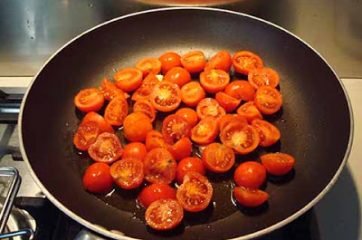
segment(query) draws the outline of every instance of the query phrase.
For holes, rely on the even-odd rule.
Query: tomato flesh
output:
[[[169,112],[174,110],[180,105],[181,101],[181,94],[180,89],[177,84],[169,82],[161,82],[155,86],[150,96],[150,99],[153,106],[158,110],[162,112]]]
[[[148,152],[145,158],[144,162],[144,166],[145,178],[148,182],[153,183],[161,183],[170,184],[175,178],[176,174],[176,170],[177,164],[171,153],[167,150],[162,148],[156,148]]]
[[[183,67],[191,73],[196,73],[201,72],[204,68],[206,64],[206,58],[203,52],[201,51],[191,51],[181,56],[181,63]]]
[[[142,99],[135,102],[133,106],[133,112],[141,112],[145,114],[151,121],[152,122],[154,121],[156,117],[156,113],[155,109],[149,100]]]
[[[105,110],[104,117],[108,123],[114,126],[119,126],[123,125],[123,122],[126,117],[128,113],[128,104],[124,97],[116,97],[110,101]]]
[[[176,83],[180,88],[187,83],[191,81],[191,76],[189,72],[185,69],[181,67],[174,67],[169,70],[164,77],[163,81],[173,82],[171,83]]]
[[[168,148],[168,149],[176,160],[178,161],[184,158],[189,157],[192,153],[192,143],[188,137],[184,137],[182,138]]]
[[[249,82],[241,80],[235,80],[237,81],[232,81],[231,83],[227,85],[225,89],[225,93],[234,98],[245,101],[252,101],[254,98],[255,94],[255,90],[254,88]]]
[[[226,112],[233,112],[239,105],[241,101],[242,100],[233,97],[223,92],[217,92],[215,96],[216,101],[220,104],[220,106],[224,108]]]
[[[222,70],[216,69],[212,69],[202,72],[200,75],[200,82],[202,87],[209,93],[216,93],[223,90],[228,84],[230,81],[230,77],[228,73]]]
[[[166,142],[170,144],[173,144],[179,140],[184,137],[189,137],[191,134],[191,127],[188,121],[180,116],[175,114],[171,114],[164,119],[162,125],[162,134]]]
[[[74,144],[77,149],[83,151],[87,151],[90,146],[95,142],[97,138],[100,133],[100,129],[98,124],[94,122],[85,122],[87,123],[80,124],[74,136],[73,141]]]
[[[263,155],[260,158],[262,162],[268,173],[269,173],[276,176],[281,176],[286,174],[290,172],[294,166],[295,165],[295,161],[294,157],[288,154],[284,153],[271,153]]]
[[[278,141],[279,141],[281,135],[280,132],[277,127],[276,127],[272,124],[266,121],[258,119],[256,119],[252,121],[252,126],[258,131],[260,139],[260,141],[259,145],[264,147],[268,147],[274,144]]]
[[[102,82],[100,87],[99,88],[101,92],[102,92],[105,99],[109,101],[116,97],[121,96],[125,97],[126,98],[129,96],[125,93],[113,83],[107,79],[105,77]]]
[[[137,89],[142,83],[142,72],[139,70],[135,68],[125,68],[115,73],[114,77],[116,86],[126,92],[131,92]]]
[[[196,111],[200,119],[207,118],[205,117],[210,117],[219,118],[226,114],[226,112],[224,108],[222,108],[216,100],[212,98],[206,98],[202,100],[201,100],[197,106]]]
[[[181,60],[180,62],[181,57],[179,54],[169,51],[171,52],[166,52],[159,57],[159,59],[161,63],[161,70],[163,74],[166,74],[168,71],[174,67],[182,66],[181,65]]]
[[[206,95],[205,90],[201,87],[200,83],[195,81],[191,81],[183,86],[181,89],[181,96],[182,102],[186,104],[187,106],[194,107],[203,99],[204,99]]]
[[[202,145],[208,144],[214,141],[219,131],[218,126],[218,124],[215,118],[211,117],[207,117],[203,119],[191,130],[191,139],[195,142]]]
[[[235,162],[235,155],[232,149],[222,144],[218,143],[212,143],[208,145],[207,145],[205,149],[203,150],[202,155],[202,159],[204,164],[207,169],[213,172],[218,173],[224,173],[230,170],[233,166]]]
[[[248,75],[250,71],[256,68],[262,68],[263,66],[263,62],[261,58],[259,56],[252,52],[248,51],[239,51],[234,54],[232,59],[232,63],[235,71],[242,74]]]
[[[252,123],[253,120],[258,119],[263,119],[263,116],[255,105],[254,102],[250,101],[251,102],[247,102],[240,106],[237,110],[237,114],[245,118],[246,118],[249,123]]]
[[[98,162],[111,163],[117,160],[121,157],[123,153],[123,149],[119,139],[116,135],[112,133],[104,132],[99,135],[94,143],[89,147],[88,152],[89,156],[95,161]]]
[[[104,97],[102,93],[99,89],[95,88],[88,88],[82,90],[75,96],[74,101],[75,106],[81,111],[84,112],[97,111],[101,109],[104,103]]]
[[[146,147],[147,151],[149,151],[155,148],[168,148],[168,144],[165,141],[162,134],[159,131],[153,130],[149,132],[146,137]]]
[[[233,194],[239,204],[245,207],[257,207],[261,205],[267,201],[269,197],[269,194],[259,189],[250,189],[243,187],[235,187],[233,191]]]
[[[261,113],[269,115],[272,114],[276,113],[281,108],[282,104],[282,97],[279,91],[269,86],[261,86],[263,87],[259,87],[256,93],[254,102],[255,102],[256,107],[260,110]]]
[[[225,50],[221,50],[212,57],[210,59],[207,63],[205,67],[205,70],[212,69],[218,69],[222,70],[226,72],[229,72],[231,67],[232,61],[230,53]]]
[[[270,68],[257,68],[252,70],[251,70],[248,75],[248,80],[251,85],[256,88],[263,86],[277,87],[279,83],[280,79],[279,74],[274,70]]]
[[[143,164],[141,160],[133,158],[126,158],[128,159],[123,159],[115,162],[111,165],[110,172],[112,177],[114,181],[120,188],[128,190],[130,189],[134,189],[138,187],[142,184],[144,177],[144,175]]]
[[[158,74],[161,70],[161,68],[162,64],[160,60],[156,58],[148,57],[150,58],[144,58],[137,62],[136,67],[138,69],[142,72],[143,76],[146,76],[151,73],[154,74]]]

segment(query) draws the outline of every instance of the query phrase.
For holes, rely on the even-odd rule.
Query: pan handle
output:
[[[29,229],[24,229],[17,231],[1,234],[0,235],[0,239],[4,239],[20,236],[28,236],[29,238],[29,240],[32,240],[34,236],[34,233],[32,229],[28,228]]]

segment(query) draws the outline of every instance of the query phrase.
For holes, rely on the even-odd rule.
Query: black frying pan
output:
[[[314,205],[328,190],[336,180],[347,158],[350,149],[352,136],[352,118],[349,102],[341,84],[333,71],[317,52],[299,39],[281,28],[253,17],[228,11],[202,8],[178,8],[147,11],[122,17],[101,25],[81,35],[57,52],[38,73],[24,100],[20,116],[20,138],[22,153],[32,170],[33,175],[46,195],[54,204],[71,217],[87,227],[109,237],[121,237],[114,232],[125,234],[124,238],[168,239],[221,239],[232,238],[245,239],[260,236],[284,225],[301,215]],[[233,52],[244,49],[258,53],[265,61],[266,65],[276,69],[281,75],[280,88],[284,98],[283,110],[276,116],[271,118],[281,131],[282,137],[280,144],[266,151],[280,151],[293,154],[297,161],[294,172],[288,177],[278,181],[270,178],[265,187],[270,196],[268,205],[253,211],[235,207],[231,202],[230,183],[227,177],[210,176],[215,189],[214,200],[217,205],[211,205],[205,212],[192,215],[186,215],[184,224],[171,232],[160,234],[145,227],[141,210],[136,208],[134,199],[138,192],[125,192],[118,190],[110,197],[95,196],[86,192],[82,187],[81,176],[89,161],[87,156],[77,154],[72,144],[73,134],[79,122],[80,117],[73,104],[73,96],[82,88],[98,85],[103,76],[112,76],[114,69],[134,65],[137,59],[147,56],[158,56],[166,50],[176,50],[182,53],[193,49],[201,49],[209,56],[222,48]],[[239,162],[248,158],[257,158],[259,153],[237,160]]]

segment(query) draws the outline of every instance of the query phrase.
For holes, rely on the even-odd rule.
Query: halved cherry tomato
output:
[[[233,194],[239,204],[245,207],[257,207],[261,205],[267,201],[269,197],[268,193],[259,189],[250,189],[243,187],[235,187],[233,191]]]
[[[262,162],[268,173],[278,176],[284,175],[291,171],[295,163],[295,161],[294,157],[288,154],[284,153],[270,153],[268,154],[262,155],[260,158]]]
[[[243,80],[235,80],[237,81],[232,81],[225,89],[225,93],[237,99],[239,99],[245,101],[250,101],[254,99],[255,94],[255,90],[253,86],[248,82]]]
[[[161,148],[155,148],[150,151],[147,154],[144,161],[144,166],[145,178],[148,182],[155,183],[161,183],[170,184],[175,178],[176,174],[176,170],[177,164],[171,153],[167,149]]]
[[[191,51],[181,56],[181,63],[183,67],[191,73],[196,73],[201,72],[204,68],[206,64],[206,58],[203,52],[201,51]]]
[[[202,100],[201,100],[197,106],[196,111],[200,119],[203,119],[207,117],[215,117],[213,118],[218,119],[221,117],[226,114],[226,112],[224,108],[222,108],[216,100],[212,98],[206,98]]]
[[[190,108],[180,108],[175,114],[180,116],[184,118],[190,125],[192,127],[193,127],[198,123],[199,119],[197,114],[196,111]]]
[[[219,132],[217,120],[213,117],[207,117],[203,119],[191,130],[191,139],[195,142],[202,145],[208,144],[214,141],[217,136],[218,132]]]
[[[260,141],[258,132],[250,125],[246,125],[241,122],[233,121],[226,125],[222,130],[220,134],[220,139],[222,143],[229,147],[233,149],[240,154],[247,154],[251,152],[256,149]]]
[[[205,89],[206,92],[211,93],[216,93],[223,90],[228,84],[230,81],[230,77],[228,73],[222,70],[216,69],[210,69],[212,70],[203,71],[200,75],[200,82],[201,86]]]
[[[135,112],[130,114],[125,118],[123,125],[123,131],[124,135],[129,141],[138,142],[144,142],[146,138],[148,132],[152,131],[153,127],[152,126],[151,120],[143,113],[139,112]]]
[[[229,72],[231,67],[232,61],[230,53],[225,50],[222,50],[218,52],[212,57],[210,59],[207,63],[205,67],[205,70],[214,69],[218,69],[222,70],[226,72]]]
[[[282,96],[278,90],[272,87],[268,86],[262,86],[257,89],[254,102],[255,102],[256,107],[260,110],[261,113],[266,114],[271,114],[275,113],[281,108],[282,104]]]
[[[114,181],[120,188],[128,190],[130,189],[134,189],[138,187],[142,184],[144,177],[144,175],[143,164],[141,160],[134,158],[124,158],[120,160],[115,162],[111,165],[110,172],[112,177]]]
[[[149,151],[155,148],[168,148],[168,144],[165,141],[162,134],[159,131],[153,130],[149,132],[148,133],[146,137],[146,149]]]
[[[236,114],[227,114],[223,116],[222,116],[219,121],[219,126],[220,132],[221,132],[223,128],[229,124],[230,122],[237,121],[245,125],[249,124],[248,123],[246,119],[246,118]]]
[[[263,86],[277,87],[279,83],[280,79],[279,75],[276,71],[271,68],[256,68],[252,70],[251,70],[248,75],[248,80],[251,85],[256,88]]]
[[[266,171],[265,167],[261,164],[257,162],[253,161],[248,161],[240,164],[236,169],[234,173],[234,179],[235,183],[239,186],[243,186],[243,187],[255,189],[258,188],[265,182],[266,178]]]
[[[165,81],[176,83],[180,88],[187,83],[191,81],[191,76],[189,72],[185,69],[181,67],[173,67],[175,68],[171,68],[165,75],[163,79]]]
[[[116,86],[126,92],[131,92],[135,90],[141,86],[142,82],[142,71],[136,68],[126,68],[116,72],[114,76]]]
[[[165,74],[172,68],[176,67],[181,66],[181,56],[178,54],[174,52],[170,51],[171,52],[166,52],[159,57],[159,59],[161,63],[161,69],[163,74]]]
[[[176,160],[178,160],[178,161],[182,159],[190,156],[192,152],[192,143],[188,137],[182,137],[182,138],[172,145],[170,145],[168,149]]]
[[[237,110],[237,114],[247,119],[247,120],[250,124],[254,119],[263,119],[263,116],[255,105],[254,102],[250,101],[251,102],[247,102],[240,106]]]
[[[156,117],[156,113],[155,109],[149,100],[143,99],[136,101],[133,106],[133,112],[141,112],[143,113],[150,118],[151,122],[153,122],[154,121]]]
[[[88,152],[89,155],[94,161],[99,162],[103,162],[108,164],[113,162],[117,160],[121,157],[123,153],[123,149],[119,139],[116,135],[112,133],[104,132],[99,135],[94,143],[89,147]]]
[[[171,114],[166,117],[163,121],[162,126],[162,134],[166,142],[170,144],[173,144],[179,140],[183,137],[189,137],[191,134],[191,127],[187,120],[180,116],[175,114]]]
[[[134,92],[131,99],[134,101],[143,100],[148,100],[154,88],[160,81],[156,76],[157,75],[150,73],[152,74],[147,75],[143,81],[141,86]]]
[[[169,112],[174,110],[180,105],[181,101],[181,94],[180,89],[177,84],[163,81],[156,85],[153,90],[150,96],[150,99],[153,106],[158,110],[162,112]]]
[[[277,142],[280,138],[280,133],[279,129],[272,124],[266,121],[258,119],[254,119],[252,122],[252,126],[258,131],[260,139],[260,141],[259,145],[263,147],[267,147],[272,145]]]
[[[100,90],[103,94],[104,98],[109,101],[116,97],[120,96],[124,96],[126,99],[128,96],[128,94],[124,93],[120,88],[116,87],[116,85],[110,81],[108,79],[104,78],[99,88]]]
[[[161,70],[162,63],[161,62],[159,59],[150,57],[145,58],[137,62],[136,67],[136,68],[142,71],[144,77],[151,73],[154,74],[158,74]]]
[[[128,113],[128,104],[124,97],[116,97],[110,101],[105,110],[104,117],[106,121],[110,124],[114,126],[121,126],[123,123]]]
[[[97,111],[101,109],[104,103],[104,98],[103,94],[99,89],[95,88],[87,88],[79,91],[77,95],[75,96],[74,101],[75,106],[81,111],[84,112]]]
[[[160,183],[154,183],[142,189],[142,190],[138,196],[138,200],[141,205],[146,208],[153,202],[162,199],[176,199],[176,190],[170,186],[166,184]]]
[[[81,124],[84,124],[88,122],[94,122],[99,125],[100,132],[108,132],[113,133],[114,131],[114,130],[110,124],[105,120],[103,116],[95,112],[88,112],[83,118]]]
[[[147,153],[146,145],[140,142],[133,142],[125,145],[123,151],[123,158],[135,158],[140,160],[143,161]]]
[[[229,95],[223,92],[218,92],[217,94],[216,92],[215,98],[216,100],[220,105],[222,107],[227,111],[225,112],[232,112],[237,108],[241,101],[242,100],[240,100]]]
[[[232,149],[222,144],[218,143],[212,143],[208,145],[207,145],[205,149],[203,150],[202,155],[202,160],[206,168],[211,171],[217,173],[224,173],[230,170],[233,166],[235,162],[235,155]]]
[[[213,188],[211,184],[206,177],[196,172],[189,171],[191,172],[187,172],[183,179],[183,182],[177,190],[176,197],[181,206],[187,211],[192,212],[198,212],[206,209],[210,202],[213,194]]]
[[[147,225],[156,230],[162,231],[163,230],[169,230],[174,228],[182,222],[183,216],[183,210],[180,204],[176,200],[170,199],[161,199],[152,203],[147,209],[145,213],[145,218]]]
[[[256,68],[262,68],[263,66],[263,62],[261,58],[257,55],[256,54],[249,51],[239,51],[234,54],[232,59],[232,63],[235,71],[242,74],[248,75],[250,71]]]
[[[181,91],[181,96],[182,102],[186,104],[187,106],[194,107],[203,99],[204,99],[206,95],[205,90],[201,87],[200,83],[196,81],[192,81],[182,86]]]
[[[206,171],[203,163],[201,159],[197,157],[188,157],[183,159],[178,163],[176,175],[176,179],[179,184],[182,184],[184,177],[188,172],[193,171],[191,172],[196,172],[202,175],[205,175]]]
[[[110,192],[113,186],[113,180],[110,174],[110,168],[107,164],[103,163],[94,163],[88,167],[86,169],[82,179],[84,188],[88,191],[94,193],[106,193]]]
[[[95,122],[88,122],[80,124],[74,136],[73,141],[74,144],[77,149],[83,151],[87,151],[91,144],[95,142],[97,138],[100,133],[100,129],[99,125]]]

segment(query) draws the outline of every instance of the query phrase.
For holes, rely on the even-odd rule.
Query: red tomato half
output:
[[[219,132],[217,120],[215,118],[211,117],[207,117],[203,119],[191,130],[191,139],[198,144],[204,145],[213,142],[217,136],[218,132]]]
[[[88,122],[86,123],[80,124],[75,134],[73,139],[73,143],[77,149],[83,151],[87,151],[90,146],[95,142],[97,138],[100,133],[100,129],[98,124],[95,122]]]
[[[190,171],[200,173],[198,174],[205,175],[205,174],[206,171],[203,163],[200,158],[196,157],[188,157],[183,159],[178,163],[176,175],[176,179],[179,184],[182,184],[184,176]]]
[[[211,93],[216,93],[223,90],[228,84],[230,81],[230,77],[228,73],[222,70],[216,69],[212,69],[205,71],[200,74],[200,81],[201,85],[205,90],[206,92]]]
[[[222,144],[218,143],[212,143],[208,145],[207,145],[205,149],[203,150],[202,155],[202,160],[206,168],[211,171],[217,173],[224,173],[230,170],[233,166],[235,162],[235,155],[232,149]]]
[[[166,52],[159,57],[159,59],[161,63],[161,69],[163,74],[166,74],[171,68],[181,66],[181,60],[180,62],[181,57],[180,55],[174,52],[170,51],[171,52]]]
[[[250,124],[254,119],[263,119],[263,116],[255,105],[254,102],[250,101],[251,102],[247,102],[240,106],[237,110],[237,114],[247,119],[247,120]]]
[[[155,74],[148,74],[143,81],[141,86],[134,92],[131,99],[134,101],[143,100],[149,100],[149,98],[155,86],[160,82],[158,79]]]
[[[196,73],[201,72],[204,68],[206,64],[206,58],[203,52],[201,51],[191,51],[181,56],[181,63],[183,67],[191,73]]]
[[[131,92],[139,88],[142,83],[142,73],[139,69],[133,68],[126,68],[116,72],[114,76],[116,86],[126,92]]]
[[[143,164],[141,160],[134,158],[126,158],[128,159],[123,159],[115,162],[111,165],[110,172],[112,177],[114,181],[120,188],[125,189],[127,190],[132,189],[139,187],[142,183],[144,178],[144,175]]]
[[[150,57],[145,58],[137,62],[136,67],[136,68],[142,71],[144,77],[151,73],[154,74],[158,74],[161,70],[162,63],[161,62],[159,59]]]
[[[178,161],[184,158],[189,157],[192,153],[192,143],[188,137],[184,137],[182,138],[172,145],[170,145],[168,149],[172,154],[177,161]]]
[[[104,103],[104,98],[103,94],[99,89],[95,88],[86,88],[88,89],[83,89],[75,96],[74,101],[75,106],[81,111],[84,112],[97,111],[101,109]]]
[[[112,133],[105,132],[103,133],[102,133],[98,136],[96,141],[89,147],[88,152],[89,156],[95,161],[98,162],[111,163],[117,160],[121,157],[123,153],[123,149],[119,139],[116,135]]]
[[[262,68],[263,66],[263,62],[261,58],[257,55],[256,54],[249,51],[239,51],[234,54],[232,59],[232,63],[235,71],[242,74],[248,75],[250,71],[256,68]]]
[[[105,110],[104,117],[106,121],[110,124],[114,126],[121,126],[128,113],[128,104],[124,97],[116,97],[110,101]]]
[[[184,118],[190,125],[192,127],[193,127],[198,123],[199,119],[197,114],[196,111],[190,108],[180,108],[175,114],[180,116]]]
[[[153,127],[151,121],[144,113],[140,112],[134,112],[130,114],[125,118],[123,126],[124,126],[123,131],[124,135],[127,139],[128,140],[134,142],[144,142],[147,136],[148,132],[152,131]]]
[[[227,85],[225,89],[225,93],[237,99],[245,101],[250,101],[254,99],[255,94],[255,90],[253,86],[248,82],[243,80],[235,80],[237,81],[232,81],[231,83]]]
[[[225,50],[221,50],[212,57],[210,59],[207,63],[205,67],[205,70],[212,69],[218,69],[222,70],[226,72],[229,72],[231,67],[232,61],[230,53]]]
[[[262,162],[268,173],[273,174],[271,175],[279,176],[284,175],[291,171],[295,163],[295,161],[294,157],[288,154],[284,153],[270,153],[268,154],[262,155],[260,158]]]
[[[83,176],[83,185],[86,190],[93,193],[107,193],[112,190],[113,184],[113,180],[110,174],[110,168],[107,164],[103,163],[94,163],[88,167],[85,171],[85,172]]]
[[[160,183],[158,184],[152,184],[144,188],[143,188],[138,197],[138,200],[142,206],[146,208],[153,202],[162,199],[176,199],[176,190],[170,186],[166,184],[162,184]]]
[[[191,81],[191,76],[189,72],[185,69],[181,67],[173,67],[175,68],[171,68],[166,74],[163,79],[165,81],[176,83],[180,88],[187,83]]]
[[[162,112],[169,112],[174,110],[180,105],[181,101],[181,94],[180,89],[178,85],[174,83],[163,81],[156,85],[153,90],[150,96],[150,99],[153,106],[158,110]]]
[[[222,107],[227,111],[225,112],[233,112],[239,105],[241,101],[242,100],[240,100],[229,95],[223,92],[218,92],[217,94],[216,92],[215,98],[216,100],[220,105]]]
[[[146,137],[146,147],[147,151],[149,151],[155,148],[168,148],[168,144],[165,141],[162,134],[159,131],[153,130],[149,132],[148,133]]]
[[[270,146],[274,144],[279,140],[281,135],[279,130],[277,127],[270,123],[266,121],[258,119],[256,119],[252,121],[252,126],[258,131],[260,139],[260,141],[259,145],[265,147],[266,147]]]
[[[200,119],[203,119],[207,117],[213,117],[217,119],[221,117],[226,114],[226,112],[224,108],[222,108],[216,100],[212,98],[206,98],[202,100],[201,100],[197,106],[196,111]]]
[[[264,191],[257,189],[250,189],[243,187],[235,187],[233,191],[233,194],[239,204],[245,207],[257,207],[261,205],[267,201],[269,197],[269,194]]]
[[[102,92],[105,99],[109,101],[116,97],[121,96],[125,97],[126,98],[129,96],[120,89],[113,83],[107,79],[103,79],[101,84],[99,88],[101,92]]]
[[[145,114],[151,121],[152,122],[155,120],[156,116],[156,111],[155,109],[149,100],[142,99],[137,101],[136,101],[133,106],[133,112],[141,112]]]
[[[263,86],[277,87],[279,83],[280,79],[279,74],[274,70],[270,68],[256,68],[249,72],[248,76],[248,80],[250,84],[256,88]]]
[[[230,123],[234,121],[236,121],[244,125],[246,125],[248,124],[247,119],[239,115],[235,114],[227,114],[223,116],[222,116],[219,121],[219,128],[221,133],[222,129]]]
[[[108,132],[113,133],[114,131],[111,125],[105,120],[103,116],[95,112],[88,112],[83,118],[81,124],[85,124],[89,122],[95,122],[98,126],[100,130],[100,132]]]
[[[163,121],[162,126],[162,134],[166,142],[170,144],[173,144],[179,140],[183,137],[189,137],[191,134],[191,127],[187,120],[180,116],[175,114],[171,114],[166,117]]]
[[[255,189],[258,188],[265,182],[266,178],[266,171],[265,167],[261,164],[257,162],[253,161],[248,161],[240,164],[237,168],[234,173],[234,179],[235,183],[239,186],[243,186],[243,187]]]
[[[196,172],[190,172],[186,173],[184,177],[183,182],[177,190],[176,197],[181,206],[187,211],[192,212],[198,212],[206,209],[210,202],[213,194],[213,188],[211,184],[206,177]]]
[[[205,91],[201,86],[199,82],[195,81],[191,81],[183,86],[181,89],[181,96],[182,102],[186,104],[187,106],[194,107],[203,99],[204,99],[206,95]]]
[[[256,93],[254,102],[255,102],[256,107],[260,110],[261,113],[266,114],[273,114],[275,113],[281,108],[282,104],[282,96],[278,90],[274,88],[267,86],[261,86],[263,87],[259,87]]]
[[[145,178],[148,182],[155,183],[161,183],[170,184],[175,178],[176,174],[176,170],[177,164],[172,155],[169,151],[163,148],[156,148],[148,152],[144,161],[144,166]]]
[[[125,145],[123,151],[123,158],[135,158],[140,160],[143,161],[147,153],[146,145],[140,142],[133,142]]]

